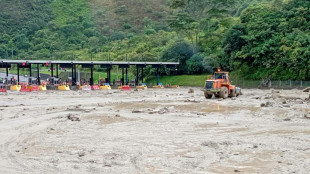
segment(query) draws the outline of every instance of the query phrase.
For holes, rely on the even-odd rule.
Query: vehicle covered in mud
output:
[[[237,87],[234,85],[232,85],[229,77],[229,73],[218,69],[212,76],[212,77],[207,80],[206,81],[204,89],[204,94],[207,99],[211,99],[213,95],[218,98],[222,98],[225,99],[229,97],[236,97],[240,95],[241,95],[241,88]]]

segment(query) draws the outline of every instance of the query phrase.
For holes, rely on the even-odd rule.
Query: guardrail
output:
[[[310,87],[310,81],[294,81],[296,80],[280,81],[267,80],[255,81],[239,80],[235,80],[234,82],[233,80],[233,84],[242,88],[272,88],[287,89],[291,89],[298,88],[302,89],[303,88]]]

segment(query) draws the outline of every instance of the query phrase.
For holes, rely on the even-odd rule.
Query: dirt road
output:
[[[140,91],[121,92],[117,90],[107,91],[54,91],[26,93],[16,93],[0,94],[0,173],[152,173],[308,173],[310,169],[310,101],[305,99],[310,95],[297,90],[284,91],[266,90],[243,90],[244,95],[234,99],[220,100],[216,99],[206,100],[199,88],[194,88],[194,93],[188,93],[189,87],[178,89],[151,89]]]

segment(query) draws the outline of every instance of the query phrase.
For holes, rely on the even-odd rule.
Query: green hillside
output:
[[[192,75],[196,74],[211,73],[214,68],[220,67],[246,79],[253,79],[310,80],[309,40],[310,2],[306,0],[240,0],[236,1],[218,0],[84,0],[29,0],[25,1],[13,0],[0,0],[0,57],[6,59],[48,59],[71,60],[119,60],[142,61],[180,61],[178,71],[172,73]],[[148,68],[145,73],[148,78],[154,74],[154,69]],[[171,70],[162,68],[161,75],[170,74]]]
[[[166,30],[168,26],[165,21],[168,15],[169,11],[168,0],[116,0],[93,0],[89,1],[89,5],[92,12],[97,30],[108,37],[109,39],[114,40],[118,39],[122,35],[133,33],[143,33],[145,29],[150,28],[157,30],[163,29]]]

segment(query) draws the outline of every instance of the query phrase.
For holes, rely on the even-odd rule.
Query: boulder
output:
[[[309,87],[305,89],[304,88],[303,92],[310,92],[310,87]],[[310,96],[309,97],[310,99]]]
[[[193,89],[189,89],[188,93],[194,93],[194,90]]]

